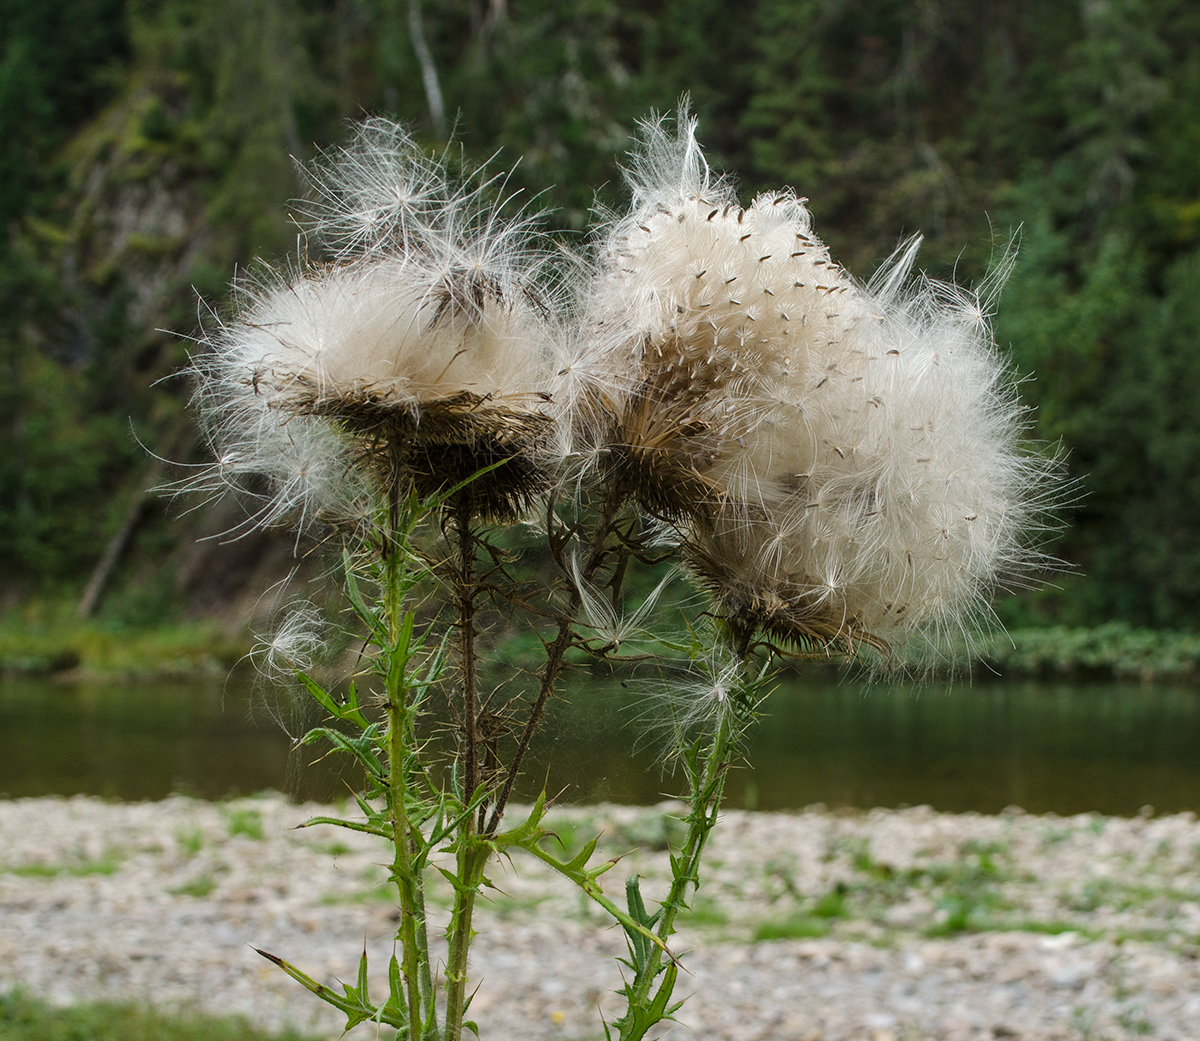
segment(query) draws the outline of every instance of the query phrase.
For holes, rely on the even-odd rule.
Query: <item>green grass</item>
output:
[[[726,911],[712,897],[697,897],[690,908],[680,916],[680,920],[694,927],[723,927],[729,924],[729,917]]]
[[[122,857],[116,850],[107,850],[99,859],[79,859],[56,864],[33,863],[0,868],[0,871],[22,877],[45,878],[66,877],[82,877],[113,874],[119,869]]]
[[[306,1041],[306,1036],[290,1031],[279,1034],[271,1034],[256,1030],[236,1019],[211,1017],[193,1013],[166,1013],[128,1004],[103,1003],[78,1005],[57,1010],[24,994],[0,995],[0,1041]]]
[[[191,881],[168,891],[175,895],[183,895],[198,898],[205,898],[217,888],[218,882],[210,875],[205,874]]]
[[[812,907],[811,913],[814,917],[827,919],[845,917],[849,914],[846,902],[847,888],[842,884],[838,884],[818,899]]]
[[[190,857],[198,854],[205,844],[204,834],[199,827],[192,827],[178,830],[175,837],[181,851]]]
[[[258,809],[242,807],[229,809],[226,816],[226,826],[230,837],[244,836],[256,841],[262,841],[265,837],[262,812]]]
[[[808,916],[795,916],[765,922],[759,925],[753,935],[753,942],[787,939],[804,939],[825,937],[831,930],[831,919]]]

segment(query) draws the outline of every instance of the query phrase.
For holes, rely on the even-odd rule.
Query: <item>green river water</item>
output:
[[[994,812],[1015,804],[1031,812],[1135,814],[1147,804],[1160,813],[1200,809],[1200,692],[1188,688],[989,680],[952,689],[857,688],[821,682],[788,681],[772,695],[748,747],[749,765],[732,774],[727,805],[786,810],[812,804],[864,807],[929,804],[940,810]],[[0,795],[14,797],[85,793],[126,800],[160,798],[176,791],[212,798],[279,788],[298,799],[329,798],[345,791],[353,776],[340,777],[329,761],[308,765],[319,754],[311,748],[293,752],[289,737],[246,681],[164,684],[124,683],[60,684],[22,680],[0,682]],[[568,699],[554,705],[524,778],[526,796],[544,784],[565,801],[653,802],[680,789],[663,767],[661,748],[643,736],[635,721],[654,708],[631,686],[582,678]]]

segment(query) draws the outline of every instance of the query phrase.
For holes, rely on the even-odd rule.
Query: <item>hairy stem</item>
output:
[[[458,628],[462,682],[462,710],[464,786],[466,798],[471,799],[479,783],[477,707],[476,589],[474,573],[476,547],[469,500],[467,494],[460,494],[454,508],[454,522],[457,539],[458,566],[456,574],[458,609]]]
[[[448,957],[445,971],[447,1003],[445,1041],[457,1041],[461,1038],[467,998],[468,970],[468,952],[473,935],[472,928],[473,909],[491,847],[475,838],[472,825],[473,815],[469,815],[464,828],[470,832],[460,836],[456,858],[456,890],[454,906],[448,931]]]

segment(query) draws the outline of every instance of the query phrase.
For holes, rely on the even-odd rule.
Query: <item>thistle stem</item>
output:
[[[572,585],[566,608],[560,616],[554,640],[549,644],[538,693],[533,703],[490,819],[482,834],[489,837],[495,834],[531,740],[539,724],[547,701],[554,690],[565,661],[565,655],[573,640],[573,629],[582,601],[578,588]],[[608,540],[616,516],[625,496],[617,488],[606,502],[594,533],[588,558],[582,572],[583,581],[590,581],[604,563]]]
[[[679,912],[688,906],[689,894],[699,887],[699,866],[708,837],[716,825],[736,735],[736,731],[731,713],[722,713],[710,744],[705,751],[702,770],[697,774],[694,763],[688,773],[692,782],[691,809],[687,819],[688,830],[679,858],[672,858],[673,880],[666,898],[662,901],[655,933],[664,946],[674,933],[674,923]],[[661,971],[664,948],[655,945],[650,950],[648,959],[627,989],[628,1011],[619,1022],[619,1041],[638,1041],[657,1018],[650,1008],[652,991]],[[659,986],[667,988],[666,999],[653,1004],[661,1004],[665,1016],[674,979],[668,975]],[[649,1014],[633,1015],[635,1009]]]
[[[464,797],[468,807],[481,781],[478,760],[476,623],[476,586],[474,572],[476,546],[469,497],[462,493],[455,502],[453,514],[457,541],[458,567],[455,574],[457,588],[460,665],[462,672],[462,706]],[[446,969],[446,1041],[460,1041],[467,996],[469,948],[472,938],[473,909],[491,848],[477,839],[476,813],[464,814],[458,830],[455,891],[448,932],[448,957]],[[486,803],[481,801],[478,812],[480,828],[486,812]]]
[[[457,539],[458,567],[456,575],[460,656],[460,666],[462,673],[462,723],[464,746],[464,780],[465,794],[468,801],[472,798],[480,781],[478,761],[476,625],[475,621],[476,593],[474,569],[476,547],[469,498],[465,493],[458,496],[453,513]]]
[[[384,552],[385,596],[389,641],[386,686],[386,705],[389,722],[388,743],[388,814],[392,830],[393,860],[392,875],[398,891],[400,918],[398,929],[409,1019],[409,1038],[421,1038],[423,1017],[436,1015],[429,960],[422,872],[414,866],[414,855],[421,844],[419,825],[411,819],[408,810],[408,780],[409,758],[415,743],[405,681],[406,634],[401,602],[402,560],[403,552],[398,540],[398,520],[394,509]]]
[[[473,910],[478,890],[491,849],[490,845],[480,842],[474,835],[473,819],[469,816],[463,825],[464,833],[460,835],[456,859],[456,888],[454,905],[448,930],[448,957],[445,971],[447,1000],[445,1041],[457,1041],[461,1038],[467,997],[469,947],[473,937],[472,926]]]
[[[699,866],[708,837],[716,824],[729,768],[734,729],[729,714],[723,714],[711,744],[705,754],[703,773],[692,795],[687,837],[680,857],[680,867],[663,906],[663,914],[656,932],[664,942],[673,934],[676,915],[687,905],[688,891],[699,886]],[[655,948],[655,955],[661,958],[661,949]]]

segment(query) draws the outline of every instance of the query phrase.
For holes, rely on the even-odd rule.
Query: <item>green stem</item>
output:
[[[414,855],[421,838],[418,824],[408,814],[408,772],[410,754],[414,746],[411,715],[406,700],[406,669],[401,644],[405,638],[400,586],[403,550],[396,544],[396,524],[393,520],[385,557],[385,596],[390,643],[386,684],[387,709],[389,720],[388,750],[389,760],[388,811],[392,829],[393,857],[392,873],[398,892],[400,916],[398,934],[409,1015],[408,1037],[415,1041],[423,1036],[423,1016],[435,1014],[427,937],[422,873],[414,867]]]
[[[716,824],[731,759],[734,731],[730,715],[723,714],[705,758],[704,770],[700,783],[692,794],[692,805],[688,820],[688,831],[680,860],[681,866],[663,905],[663,914],[656,932],[664,943],[674,934],[674,922],[678,912],[687,906],[688,890],[699,887],[699,866],[707,840]],[[662,952],[656,948],[659,958]]]
[[[467,815],[464,824],[465,834],[460,835],[456,859],[456,892],[448,933],[448,958],[445,972],[447,1001],[445,1041],[457,1041],[461,1038],[467,997],[469,947],[473,937],[472,926],[473,910],[485,867],[491,851],[490,844],[480,842],[474,835],[473,815]]]
[[[697,778],[694,765],[690,773],[693,784],[687,834],[679,857],[673,860],[673,882],[661,906],[655,933],[663,945],[651,948],[648,959],[627,990],[628,1012],[619,1022],[619,1041],[637,1041],[660,1015],[651,1010],[655,982],[660,975],[666,944],[674,933],[674,923],[679,912],[688,906],[689,894],[699,887],[699,866],[707,840],[716,824],[736,735],[731,712],[722,713],[711,742],[704,754],[703,769]],[[667,994],[657,1003],[665,1014],[674,977],[669,974],[659,986],[667,988]]]

